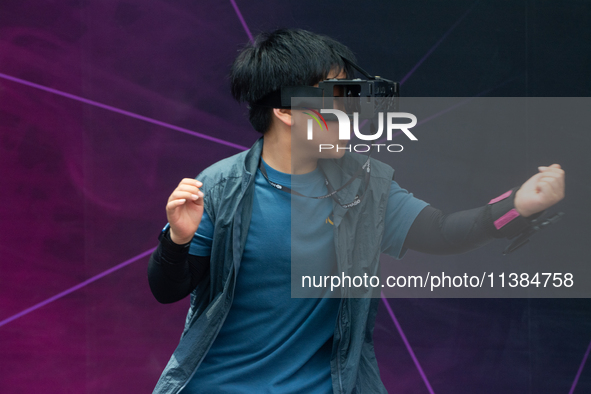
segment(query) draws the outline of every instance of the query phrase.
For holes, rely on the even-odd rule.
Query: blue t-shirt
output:
[[[217,337],[183,393],[332,393],[330,361],[332,350],[332,338],[341,299],[325,298],[291,298],[291,281],[292,239],[302,240],[306,248],[295,248],[298,260],[316,266],[326,267],[327,275],[336,264],[332,225],[332,199],[310,199],[293,195],[276,189],[267,182],[261,172],[256,170],[252,217],[236,282],[235,295],[230,311]],[[416,216],[427,204],[413,196],[392,182],[388,204],[382,250],[399,259],[403,254],[402,245],[409,229]],[[269,180],[287,186],[307,196],[319,196],[327,193],[324,178],[318,169],[304,175],[291,175],[275,171],[263,161]],[[190,247],[191,255],[210,256],[214,224],[205,213]],[[298,211],[292,213],[293,202],[297,202]]]

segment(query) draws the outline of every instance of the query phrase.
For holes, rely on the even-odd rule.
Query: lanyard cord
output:
[[[304,195],[286,186],[274,182],[269,179],[266,171],[262,162],[262,157],[259,163],[259,169],[269,184],[279,190],[295,195],[308,198],[317,199],[324,199],[330,197],[332,197],[338,204],[347,209],[359,204],[361,201],[363,196],[356,195],[355,199],[351,203],[345,204],[341,204],[336,197],[336,193],[342,190],[349,185],[363,173],[364,175],[364,190],[366,190],[369,183],[371,167],[370,166],[370,156],[368,156],[367,160],[362,167],[357,170],[352,176],[343,186],[336,190],[332,186],[324,173],[319,166],[319,169],[324,177],[325,184],[329,192],[328,194],[321,196],[315,196],[313,197]]]

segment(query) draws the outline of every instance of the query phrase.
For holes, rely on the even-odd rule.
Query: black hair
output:
[[[262,133],[266,132],[270,128],[272,117],[272,108],[265,107],[254,104],[260,99],[284,86],[311,86],[327,78],[328,74],[333,70],[339,73],[344,70],[348,78],[352,78],[353,70],[342,58],[355,62],[355,57],[349,48],[329,37],[298,29],[280,29],[269,33],[263,33],[257,36],[253,43],[247,45],[239,54],[232,65],[230,74],[232,95],[237,101],[249,103],[249,120],[254,129]]]

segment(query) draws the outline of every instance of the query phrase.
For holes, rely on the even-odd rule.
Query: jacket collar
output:
[[[254,173],[256,173],[262,153],[263,143],[263,137],[260,137],[252,146],[247,152],[245,159],[244,166],[244,170],[251,175]]]

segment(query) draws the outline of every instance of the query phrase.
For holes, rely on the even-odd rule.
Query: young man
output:
[[[435,254],[458,253],[476,248],[492,240],[521,232],[530,222],[525,218],[540,212],[564,198],[564,173],[557,164],[544,168],[521,186],[481,208],[445,215],[399,187],[392,179],[393,168],[372,159],[370,179],[361,202],[347,209],[330,198],[313,199],[287,193],[285,186],[306,196],[322,196],[328,193],[325,176],[330,185],[344,185],[364,162],[365,158],[343,151],[320,152],[308,148],[302,111],[268,103],[282,86],[313,86],[326,79],[352,77],[348,61],[355,61],[350,49],[329,38],[300,30],[280,30],[262,36],[241,52],[231,68],[232,92],[236,99],[248,102],[250,122],[264,136],[249,150],[214,164],[194,179],[183,179],[170,196],[166,208],[168,223],[160,236],[161,243],[150,259],[148,273],[151,290],[160,303],[175,302],[191,294],[191,304],[181,340],[154,390],[158,393],[386,393],[380,379],[371,338],[379,300],[374,298],[291,298],[291,263],[294,252],[298,261],[314,266],[341,267],[353,264],[363,268],[377,265],[380,251],[401,259],[407,248]],[[295,199],[303,204],[296,221],[307,224],[305,229],[292,225],[291,204]],[[325,143],[339,144],[334,123],[322,136]],[[300,238],[306,247],[292,251],[291,241]],[[343,190],[346,196],[355,197],[356,190]],[[353,244],[361,246],[356,248],[334,247]],[[354,232],[362,224],[364,231]]]

